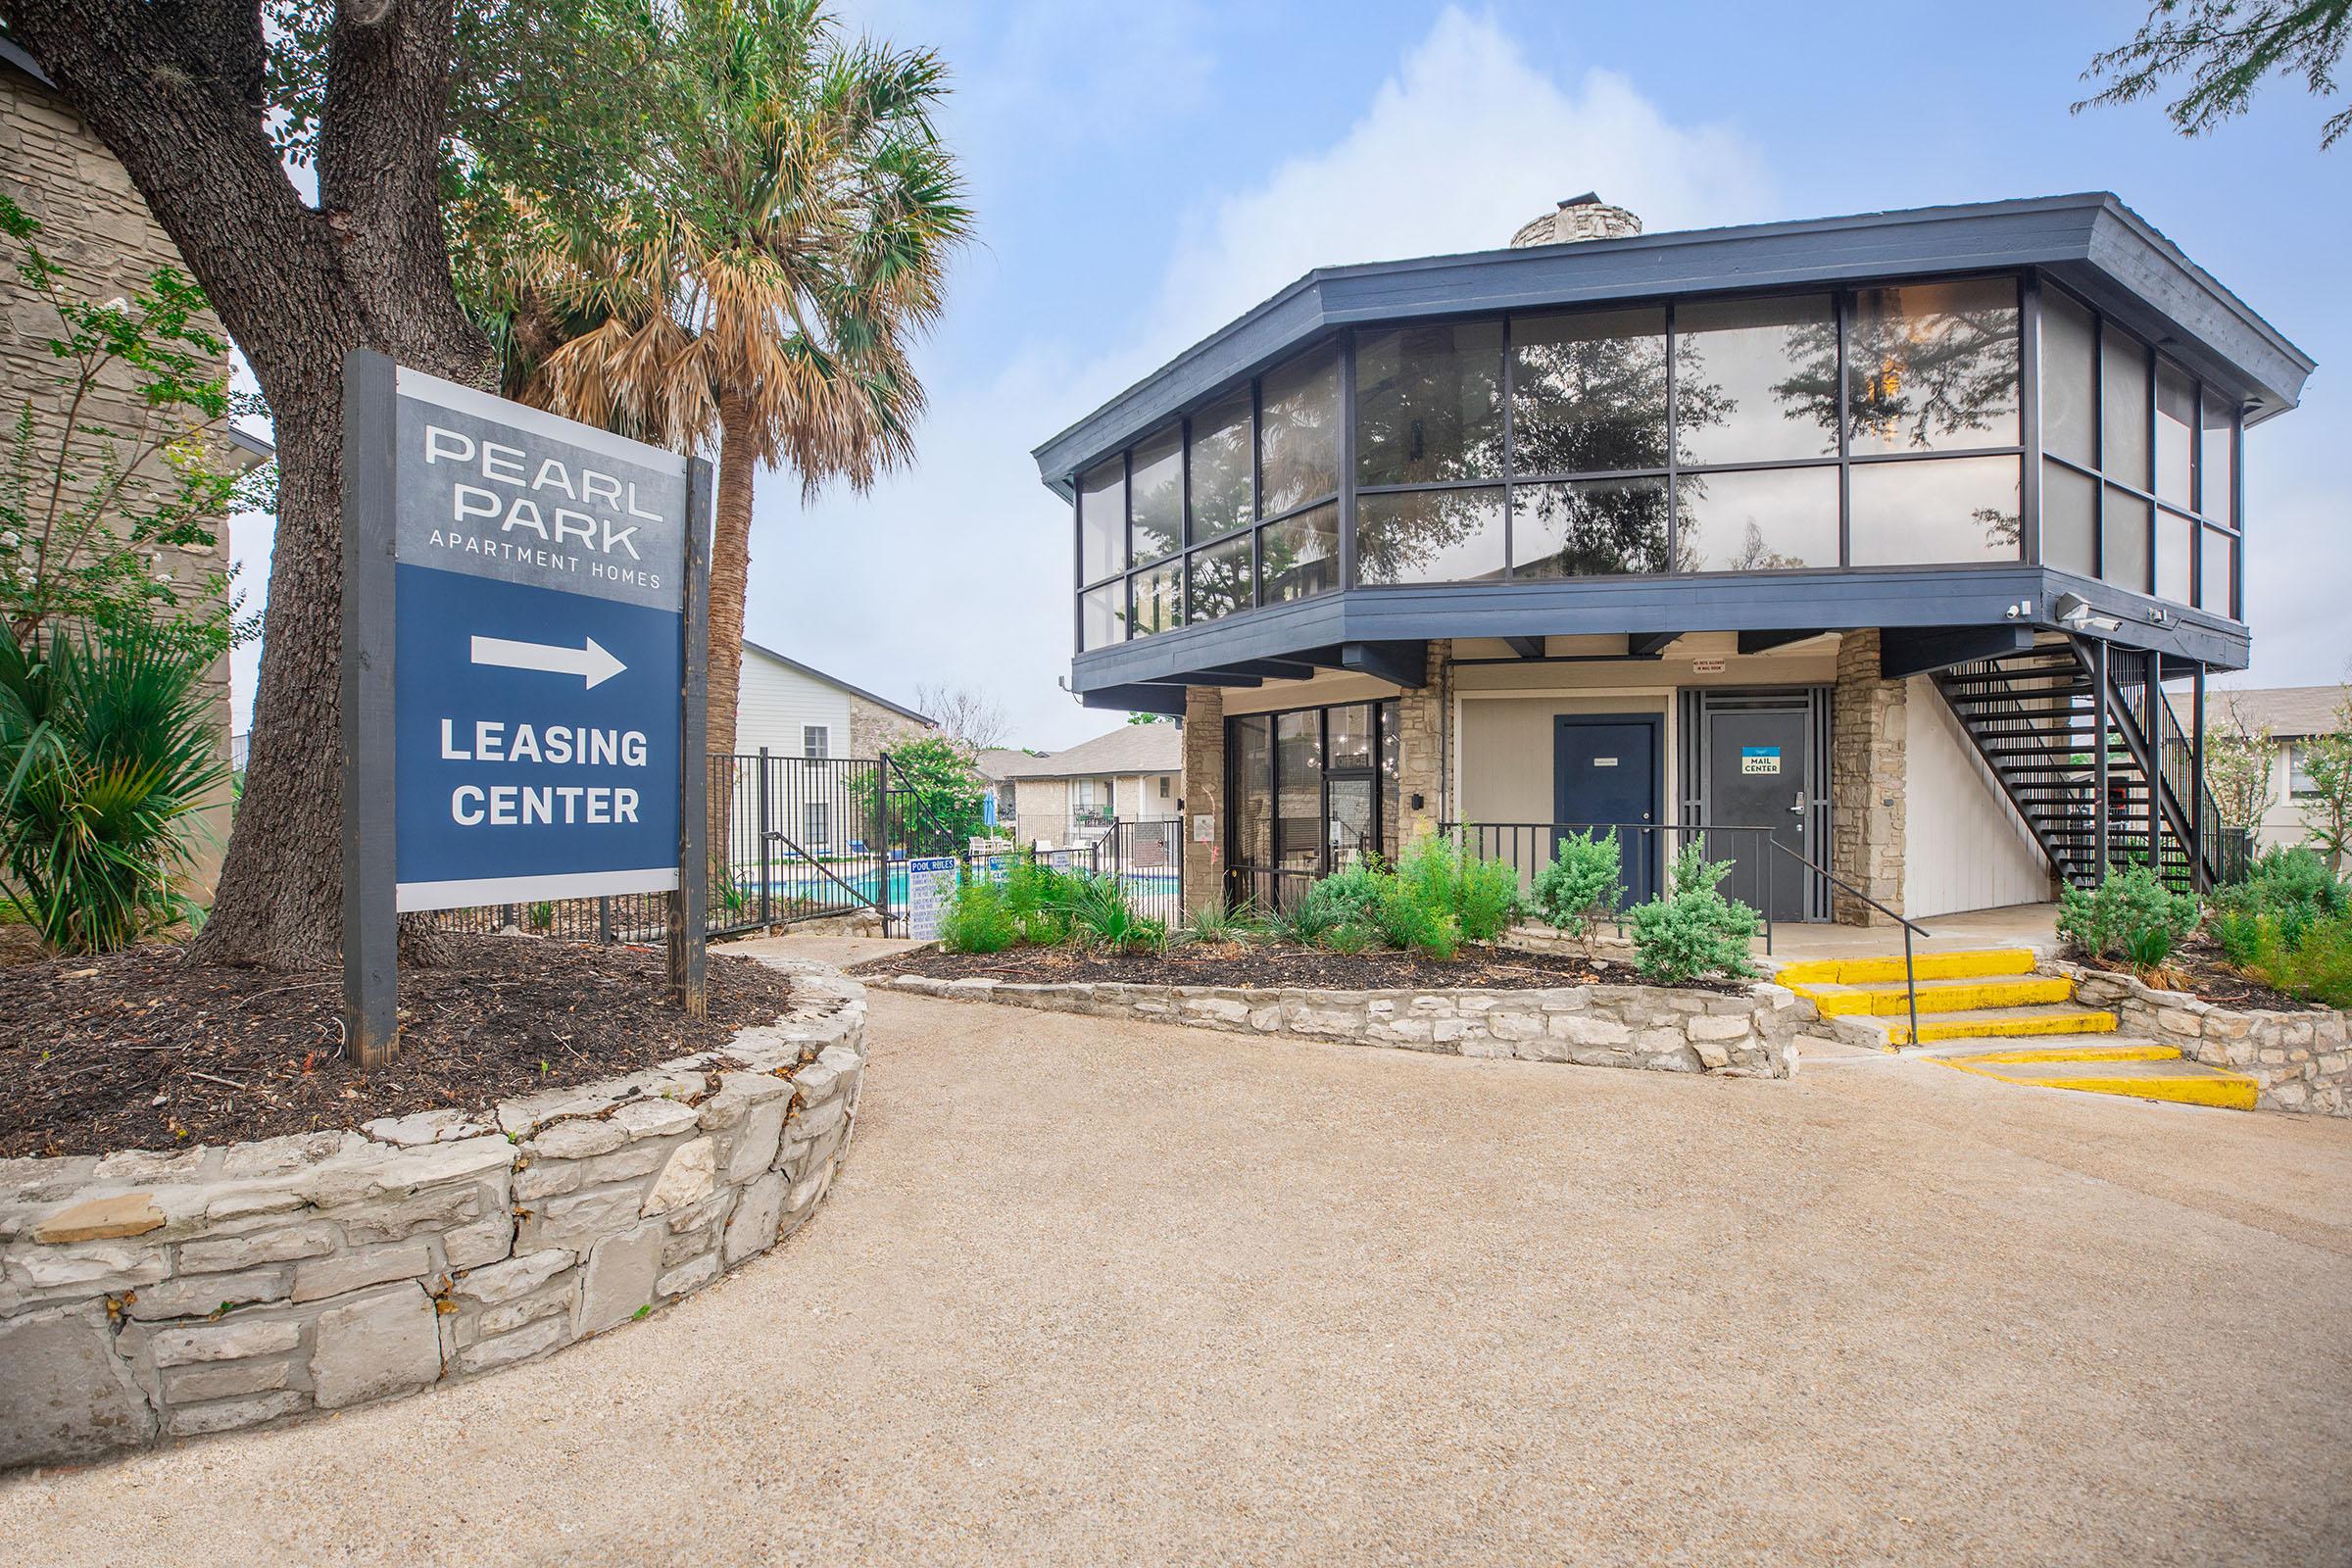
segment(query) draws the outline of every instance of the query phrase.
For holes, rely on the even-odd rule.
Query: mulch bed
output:
[[[0,1157],[188,1147],[355,1127],[371,1119],[450,1106],[486,1115],[500,1099],[613,1077],[727,1044],[740,1026],[772,1022],[790,1004],[787,975],[748,958],[710,956],[708,1019],[695,1024],[667,1003],[664,954],[651,949],[594,947],[520,937],[446,937],[449,962],[401,971],[401,1048],[389,1065],[362,1076],[342,1056],[340,969],[285,973],[183,964],[179,949],[160,944],[97,958],[59,959],[0,968]]]
[[[1027,948],[987,955],[925,950],[871,960],[851,972],[862,975],[913,974],[940,979],[988,977],[1015,983],[1125,982],[1254,989],[1391,990],[1437,988],[1509,990],[1599,984],[1653,985],[1628,964],[1479,945],[1465,946],[1454,958],[1441,960],[1389,950],[1344,955],[1286,943],[1226,944],[1186,944],[1162,954],[1107,954],[1070,948]],[[1685,988],[1724,995],[1745,994],[1745,983],[1701,981]]]
[[[2183,946],[2171,956],[2159,981],[2151,982],[2157,989],[2183,990],[2195,998],[2225,1007],[2243,1010],[2301,1011],[2321,1004],[2281,993],[2230,965],[2218,946],[2199,938]],[[2087,958],[2077,953],[2072,957],[2087,967],[2138,977],[2129,965]]]

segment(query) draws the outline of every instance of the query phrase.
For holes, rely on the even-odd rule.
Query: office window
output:
[[[1504,564],[1503,491],[1500,485],[1481,488],[1390,492],[1361,495],[1357,501],[1357,580],[1365,585],[1465,581],[1501,577]]]
[[[1194,416],[1189,457],[1193,541],[1205,541],[1249,523],[1253,516],[1251,470],[1251,399],[1247,385]]]
[[[1667,376],[1664,310],[1649,309],[1518,317],[1511,318],[1513,471],[1529,475],[1613,472],[1665,467],[1667,461]]]

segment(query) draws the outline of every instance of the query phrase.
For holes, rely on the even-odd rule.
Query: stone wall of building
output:
[[[170,1438],[275,1423],[416,1391],[548,1353],[703,1288],[800,1226],[825,1195],[852,1133],[865,1053],[864,990],[823,965],[778,961],[793,972],[793,1009],[772,1026],[743,1030],[727,1048],[614,1081],[501,1102],[493,1124],[439,1110],[330,1132],[213,1149],[0,1162],[0,1467],[78,1459]]]
[[[849,756],[856,758],[873,758],[912,741],[928,738],[936,734],[935,730],[887,707],[853,693],[848,696],[850,719]]]
[[[63,287],[74,297],[102,301],[135,291],[160,268],[187,271],[173,244],[152,216],[122,165],[54,88],[0,61],[0,186],[42,225],[34,242],[67,271]],[[61,369],[46,345],[62,328],[47,302],[21,286],[11,266],[0,270],[0,413],[12,424],[28,399],[33,406],[37,452],[52,452],[66,417],[64,396],[51,393]],[[125,432],[138,430],[145,417],[130,374],[118,368],[104,378],[79,411],[79,420]],[[224,520],[212,547],[170,550],[159,564],[188,593],[202,593],[210,576],[229,570],[229,538]],[[198,862],[195,880],[209,889],[228,833],[230,793],[225,782],[208,804],[192,845]],[[229,665],[224,656],[208,674],[210,701],[223,761],[229,754]],[[220,324],[207,312],[197,323],[219,334]]]
[[[1831,870],[1892,909],[1902,910],[1906,859],[1905,770],[1907,736],[1906,684],[1880,677],[1880,634],[1876,629],[1844,632],[1840,642],[1833,697],[1831,777],[1833,837]],[[1840,924],[1867,925],[1893,923],[1850,893],[1833,884],[1833,917]]]
[[[1436,831],[1446,812],[1446,660],[1450,657],[1450,641],[1434,639],[1428,643],[1428,662],[1424,686],[1400,691],[1397,698],[1398,753],[1398,816],[1396,849],[1399,854],[1415,839]],[[1422,800],[1419,808],[1412,805],[1416,794]]]
[[[1137,1021],[1181,1024],[1257,1036],[1397,1048],[1458,1054],[1736,1076],[1786,1078],[1795,1071],[1793,1041],[1808,1008],[1786,988],[1760,984],[1738,996],[1643,986],[1583,986],[1519,990],[1316,991],[1110,983],[1022,984],[984,978],[945,980],[902,973],[888,983],[895,989],[955,1000],[981,1001]]]
[[[1222,688],[1187,687],[1182,735],[1182,774],[1180,782],[1184,810],[1182,882],[1186,911],[1222,905],[1226,899],[1227,779]],[[1196,833],[1194,823],[1204,816],[1210,819],[1210,833],[1204,840]]]
[[[2352,1117],[2352,1032],[2346,1012],[2322,1006],[2291,1012],[2230,1009],[2181,993],[2156,990],[2126,974],[2056,961],[2047,966],[2074,979],[2078,1001],[2113,1009],[2120,1019],[2119,1033],[2178,1048],[2185,1058],[2255,1077],[2258,1108]]]

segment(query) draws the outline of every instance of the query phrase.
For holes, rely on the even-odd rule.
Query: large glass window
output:
[[[2090,577],[2097,574],[2099,482],[2094,478],[2055,461],[2044,460],[2040,501],[2040,559],[2045,565]]]
[[[2234,437],[2237,416],[2220,398],[2208,392],[2201,400],[2201,492],[2198,510],[2207,517],[2220,522],[2235,524]]]
[[[1664,478],[1524,484],[1513,490],[1511,527],[1512,567],[1515,576],[1551,577],[1661,572],[1670,568],[1668,486]]]
[[[1837,328],[1829,295],[1689,303],[1675,310],[1676,437],[1686,466],[1738,464],[1834,456],[1838,451]]]
[[[2152,592],[2151,530],[2152,516],[2150,503],[2116,485],[2105,486],[2102,565],[2101,575],[2108,582],[2142,593]]]
[[[1115,457],[1084,473],[1079,485],[1080,571],[1082,580],[1090,583],[1126,567],[1125,468],[1123,457]]]
[[[2209,526],[2202,529],[2202,549],[2197,603],[2200,608],[2234,618],[2237,614],[2233,597],[2233,585],[2236,538],[2224,530]]]
[[[2158,597],[2181,604],[2192,603],[2198,526],[2193,519],[2160,509],[2156,514],[2155,592]]]
[[[2011,457],[1989,457],[1857,465],[1851,469],[1849,499],[1851,564],[1855,565],[1941,564],[2020,558],[2019,461]]]
[[[2108,323],[2101,330],[2102,401],[2101,407],[2102,467],[2107,476],[2144,491],[2150,485],[2150,456],[2151,387],[2147,346]]]
[[[1447,489],[1361,494],[1357,500],[1357,579],[1367,585],[1466,581],[1501,577],[1504,563],[1503,493],[1500,485],[1471,489]]]
[[[1197,415],[1192,422],[1190,472],[1193,541],[1205,541],[1246,525],[1252,519],[1250,394],[1247,385]]]
[[[2168,361],[2159,361],[2155,386],[2155,489],[2159,501],[2186,510],[2194,506],[2194,462],[2198,412],[2196,383],[2186,372]]]
[[[1131,557],[1138,564],[1161,559],[1181,546],[1183,522],[1182,427],[1174,427],[1141,442],[1133,449],[1130,484]]]
[[[1260,529],[1259,569],[1264,603],[1297,600],[1336,590],[1340,561],[1338,507],[1329,503]]]
[[[1678,569],[1700,571],[1745,571],[1839,565],[1838,470],[1831,466],[1683,474],[1676,489]]]
[[[1511,319],[1513,470],[1524,475],[1597,473],[1665,468],[1667,462],[1668,380],[1664,310],[1652,309],[1516,317]]]
[[[2017,284],[2009,277],[1865,289],[1855,296],[1848,345],[1849,451],[1870,454],[2014,446],[2019,442],[2019,314]]]
[[[1261,515],[1275,516],[1338,490],[1340,409],[1340,349],[1335,344],[1313,351],[1268,372],[1263,379],[1261,400],[1260,466],[1263,492]]]
[[[1275,755],[1277,805],[1275,827],[1276,861],[1284,870],[1314,870],[1319,866],[1324,839],[1322,786],[1321,712],[1320,709],[1280,714],[1275,720]]]
[[[1200,549],[1192,555],[1191,618],[1195,621],[1215,619],[1249,608],[1253,604],[1251,539],[1246,535]]]
[[[1145,636],[1175,628],[1184,623],[1183,589],[1184,563],[1180,560],[1173,560],[1141,570],[1133,576],[1133,613],[1130,636]]]
[[[1123,639],[1126,583],[1121,578],[1080,595],[1080,642],[1082,650],[1090,650],[1110,645]]]
[[[1235,716],[1225,722],[1230,820],[1227,839],[1233,897],[1274,907],[1291,905],[1313,879],[1375,853],[1394,859],[1398,834],[1398,704],[1391,701]]]
[[[1501,477],[1503,464],[1501,395],[1501,322],[1425,325],[1360,334],[1355,345],[1357,481],[1365,487]]]
[[[2039,378],[2044,452],[2091,468],[2097,466],[2097,324],[2091,314],[2055,289],[2042,291]]]
[[[1235,859],[1243,864],[1263,866],[1273,864],[1273,760],[1271,715],[1259,714],[1233,718],[1228,725],[1228,747],[1233,762],[1230,839]]]

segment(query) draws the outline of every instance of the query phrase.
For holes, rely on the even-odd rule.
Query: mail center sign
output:
[[[402,368],[395,401],[395,782],[399,910],[673,889],[678,884],[682,662],[687,486],[684,459]]]

